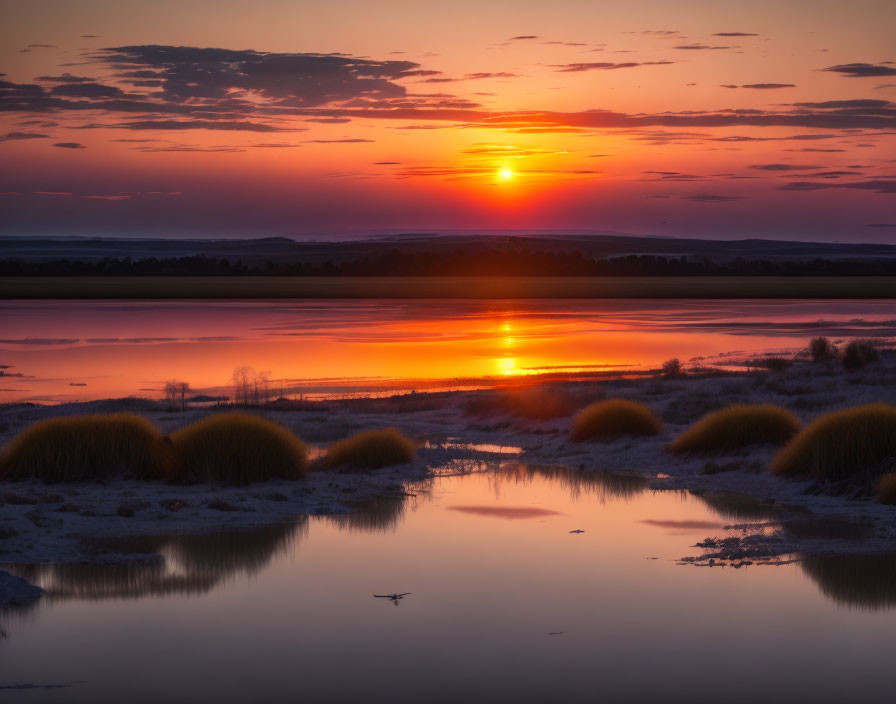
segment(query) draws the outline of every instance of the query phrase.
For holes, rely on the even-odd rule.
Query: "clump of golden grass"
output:
[[[877,498],[880,503],[892,505],[896,505],[896,472],[891,472],[882,476],[879,481],[877,487]]]
[[[274,478],[293,480],[306,476],[307,452],[305,444],[284,426],[257,416],[241,413],[223,413],[204,418],[172,434],[171,440],[180,457],[181,465],[177,480],[186,483],[214,482],[236,487]]]
[[[414,459],[417,447],[415,443],[395,428],[364,431],[335,443],[328,448],[324,461],[325,465],[331,468],[360,469],[378,469],[388,466],[407,463]]]
[[[896,407],[881,402],[836,411],[818,417],[793,439],[773,460],[770,470],[777,475],[792,477],[811,477],[822,480],[866,479],[881,475],[885,463],[896,456]]]
[[[161,479],[169,477],[174,467],[172,448],[156,427],[145,418],[129,413],[75,416],[45,419],[18,433],[0,452],[0,478],[10,480],[37,478],[49,483],[58,482],[99,481],[116,477],[142,479]]]
[[[686,454],[724,452],[762,443],[784,445],[800,430],[800,423],[794,414],[778,406],[771,404],[757,404],[755,405],[735,405],[709,413],[687,429],[666,447],[670,452]]]
[[[591,404],[578,413],[573,420],[572,441],[579,442],[589,440],[611,440],[625,435],[650,436],[658,434],[662,429],[662,422],[647,405],[623,399],[614,399]]]
[[[490,393],[486,392],[478,394],[467,405],[467,413],[479,416],[502,415],[512,415],[533,420],[545,420],[571,416],[582,404],[579,399],[571,394],[562,390],[539,385],[513,389],[501,389]]]

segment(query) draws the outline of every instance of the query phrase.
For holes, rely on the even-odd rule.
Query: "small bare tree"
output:
[[[165,398],[169,404],[173,405],[176,403],[178,394],[177,386],[178,382],[175,380],[170,380],[165,382],[164,389]]]
[[[234,369],[232,374],[233,394],[234,403],[246,406],[263,404],[272,398],[273,391],[269,371],[258,372],[250,366],[241,366]]]
[[[248,406],[252,398],[253,385],[255,374],[254,368],[246,366],[240,366],[235,368],[232,374],[233,394],[234,403]]]
[[[165,382],[164,391],[166,400],[172,405],[180,404],[182,412],[186,410],[186,395],[190,392],[191,388],[189,383],[176,380],[170,380]]]
[[[177,382],[177,389],[180,396],[181,408],[182,412],[186,410],[186,396],[191,390],[191,385],[187,382]]]

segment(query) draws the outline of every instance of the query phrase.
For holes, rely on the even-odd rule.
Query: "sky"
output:
[[[729,239],[742,237],[896,243],[896,4],[891,0],[750,0],[465,1],[234,1],[0,0],[0,236],[317,237],[388,231],[481,230],[574,230]]]

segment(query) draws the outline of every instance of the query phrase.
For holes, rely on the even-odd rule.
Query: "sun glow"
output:
[[[500,181],[508,181],[514,178],[515,174],[512,169],[507,167],[503,167],[498,170],[497,175]]]

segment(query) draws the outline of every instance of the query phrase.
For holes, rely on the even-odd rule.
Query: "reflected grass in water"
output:
[[[378,496],[359,501],[345,502],[348,507],[352,509],[352,513],[329,515],[322,517],[326,522],[350,533],[387,533],[394,532],[404,518],[407,507],[407,498],[401,494],[396,496]]]
[[[505,463],[494,472],[494,480],[498,483],[505,481],[530,484],[540,479],[545,479],[566,489],[572,498],[594,495],[601,503],[614,499],[628,500],[647,490],[650,479],[638,475],[614,473],[602,470],[577,470],[563,466],[542,466],[517,463]]]
[[[172,536],[144,536],[90,540],[89,544],[100,554],[127,556],[133,558],[123,562],[108,564],[77,564],[9,565],[8,570],[45,589],[47,601],[76,599],[94,601],[109,599],[135,599],[149,596],[186,595],[206,594],[225,581],[242,574],[248,576],[257,574],[278,557],[292,549],[308,532],[308,518],[303,517],[295,523],[270,525],[254,529]]]
[[[803,572],[814,581],[824,595],[838,605],[864,611],[878,611],[896,608],[896,553],[884,554],[854,554],[805,556],[800,564]]]

